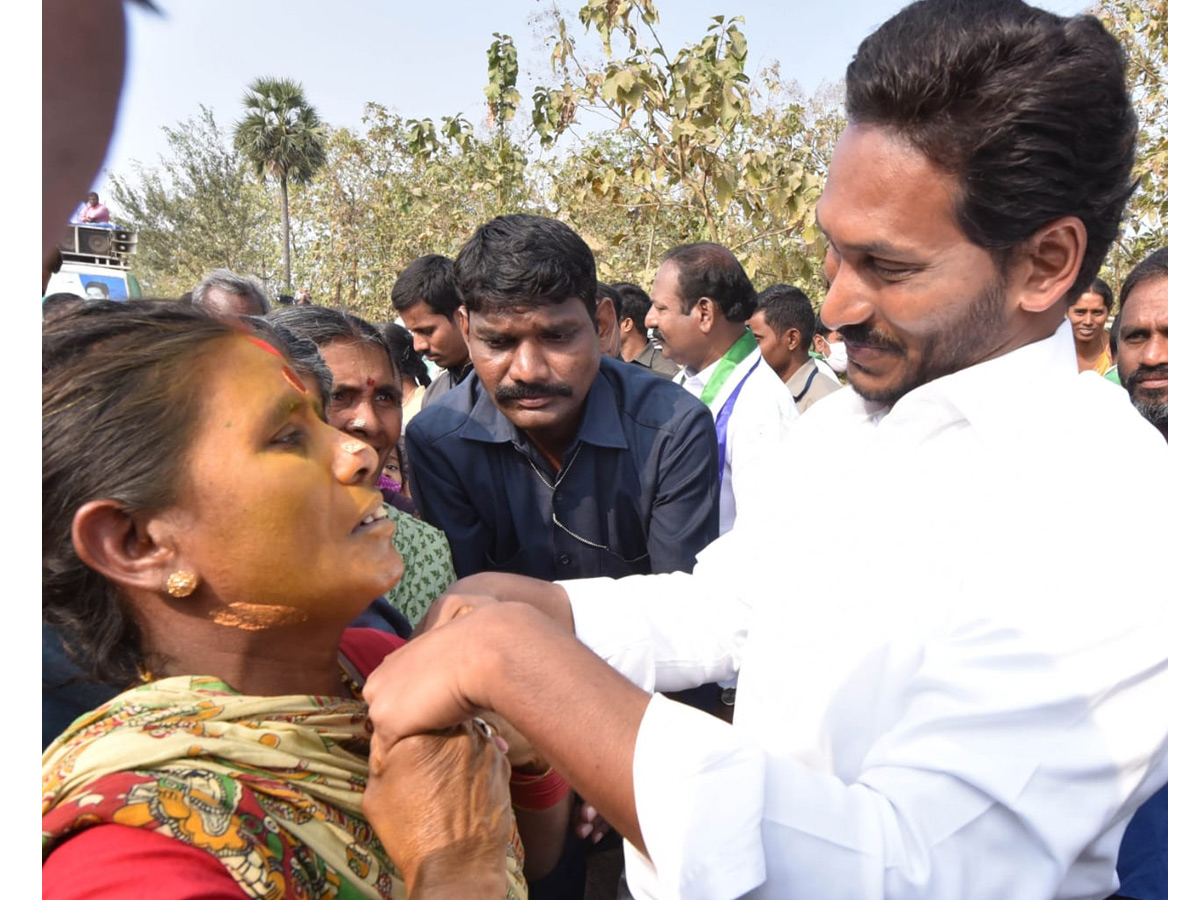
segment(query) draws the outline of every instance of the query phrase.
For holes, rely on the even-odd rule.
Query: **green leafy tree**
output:
[[[272,200],[231,145],[229,137],[215,122],[211,108],[201,105],[199,114],[165,129],[169,149],[153,167],[135,162],[132,175],[110,174],[108,193],[117,216],[138,232],[138,248],[133,269],[148,296],[174,297],[192,289],[207,270],[220,267],[251,274],[269,282],[275,280],[279,245],[266,225],[272,215]]]
[[[326,130],[315,109],[309,104],[299,83],[288,79],[259,78],[254,81],[242,100],[247,112],[235,128],[234,146],[247,158],[258,178],[278,180],[281,191],[284,289],[291,291],[291,235],[288,200],[288,184],[304,185],[309,183],[326,161],[325,144]]]
[[[297,266],[319,301],[336,304],[372,320],[391,318],[390,289],[397,273],[415,258],[430,252],[453,256],[478,225],[499,214],[519,210],[543,211],[526,176],[524,150],[495,127],[481,136],[462,116],[444,117],[439,125],[428,119],[405,119],[375,103],[367,104],[363,132],[336,130],[328,141],[329,162],[296,201],[307,225],[297,232]]]
[[[555,16],[551,64],[556,83],[535,89],[531,122],[544,147],[553,147],[568,133],[580,144],[565,162],[566,177],[553,179],[551,203],[575,220],[595,226],[607,220],[614,228],[604,241],[610,251],[621,248],[611,266],[645,279],[651,266],[674,241],[711,239],[736,251],[752,277],[790,278],[809,284],[816,278],[813,247],[818,239],[813,210],[821,187],[826,150],[814,151],[814,138],[825,136],[815,122],[828,114],[840,120],[840,113],[808,102],[780,80],[777,67],[768,67],[755,82],[746,74],[747,44],[737,19],[717,15],[701,41],[670,55],[657,36],[658,13],[651,0],[589,0],[578,13],[581,24],[599,37],[606,62],[590,66],[562,15]],[[581,134],[580,127],[592,122],[608,122],[607,131]],[[606,203],[624,210],[604,216],[599,209]]]
[[[1167,244],[1168,226],[1168,112],[1167,0],[1101,0],[1091,10],[1121,42],[1129,59],[1128,78],[1130,90],[1139,118],[1139,134],[1134,173],[1138,184],[1127,208],[1125,229],[1108,257],[1105,274],[1115,285],[1120,283],[1132,268],[1151,252]]]

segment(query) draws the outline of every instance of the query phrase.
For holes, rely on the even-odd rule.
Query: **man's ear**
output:
[[[619,349],[619,339],[617,335],[617,325],[615,308],[610,297],[604,297],[597,300],[595,312],[596,324],[600,346],[603,352],[611,353],[614,346]]]
[[[716,305],[712,299],[707,297],[700,297],[693,307],[692,314],[698,316],[698,322],[701,332],[707,334],[712,330],[717,312]]]
[[[1017,248],[1008,273],[1010,288],[1016,290],[1019,307],[1026,312],[1041,313],[1051,309],[1063,299],[1077,279],[1087,245],[1087,231],[1081,220],[1073,215],[1048,223]]]
[[[464,304],[460,305],[455,312],[455,316],[456,322],[461,332],[464,342],[469,343],[469,314]]]
[[[159,592],[163,590],[168,576],[180,567],[178,555],[173,547],[155,537],[157,529],[149,527],[140,517],[125,510],[117,500],[104,499],[86,502],[75,514],[72,526],[72,539],[77,554],[84,563],[110,581],[123,587]]]
[[[793,351],[801,344],[801,335],[798,329],[793,327],[786,330],[783,337],[786,347],[789,352]]]
[[[623,336],[632,333],[636,326],[632,317],[627,317],[620,320],[619,327],[620,332]]]

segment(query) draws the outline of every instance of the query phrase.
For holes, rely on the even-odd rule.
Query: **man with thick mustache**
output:
[[[376,760],[398,739],[493,709],[503,715],[625,837],[627,883],[638,900],[820,897],[829,900],[1102,900],[1117,891],[1116,850],[1133,812],[1165,782],[1167,771],[1167,603],[1180,602],[1186,579],[1168,550],[1151,590],[1143,566],[1113,566],[1099,595],[1064,558],[1063,536],[1077,531],[1079,511],[1062,466],[1097,453],[1137,462],[1139,517],[1153,523],[1180,519],[1164,442],[1114,385],[1079,370],[1066,306],[1089,286],[1116,235],[1131,190],[1137,123],[1125,82],[1122,47],[1094,16],[1064,18],[1014,0],[924,0],[906,7],[864,39],[846,72],[846,126],[833,152],[816,214],[825,237],[828,290],[820,315],[845,338],[851,390],[837,391],[800,417],[727,533],[702,552],[692,573],[546,583],[487,573],[464,580],[427,616],[425,632],[389,657],[367,683]],[[815,588],[796,540],[805,522],[780,527],[779,511],[803,508],[814,477],[835,489],[845,517],[838,540],[820,545],[820,570],[837,575],[837,594]],[[673,702],[660,692],[736,674],[740,683],[732,725]]]
[[[1136,266],[1122,285],[1119,314],[1113,328],[1116,338],[1118,375],[1134,406],[1164,437],[1168,438],[1168,317],[1167,313],[1168,279],[1168,249],[1164,247],[1150,255]]]
[[[696,554],[718,535],[716,433],[706,407],[677,386],[645,370],[602,357],[601,349],[615,333],[615,312],[610,298],[596,299],[595,259],[584,241],[564,223],[536,216],[509,214],[481,226],[454,262],[454,278],[465,302],[464,333],[475,370],[460,385],[413,418],[407,432],[415,499],[424,517],[448,535],[458,573],[501,571],[554,579],[692,570]]]

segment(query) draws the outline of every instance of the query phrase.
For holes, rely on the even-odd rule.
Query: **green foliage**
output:
[[[134,177],[111,177],[109,194],[119,217],[140,233],[134,269],[147,296],[174,297],[191,290],[207,270],[219,267],[256,275],[268,283],[274,279],[279,246],[266,227],[273,210],[270,198],[232,147],[208,108],[201,105],[199,115],[164,129],[171,150],[153,168],[136,164]]]
[[[496,40],[488,48],[488,83],[483,92],[488,102],[489,119],[492,123],[503,124],[511,121],[522,98],[515,86],[519,70],[517,52],[511,36],[494,33]]]
[[[243,104],[247,111],[235,128],[234,147],[244,155],[259,178],[271,178],[279,182],[281,193],[281,216],[283,248],[284,288],[291,291],[291,232],[289,220],[288,183],[303,185],[310,182],[326,161],[324,145],[326,130],[315,109],[308,103],[300,83],[288,79],[257,78],[243,97]]]
[[[1100,0],[1092,11],[1121,42],[1128,57],[1128,81],[1139,119],[1139,136],[1134,172],[1138,185],[1128,205],[1123,234],[1109,255],[1102,275],[1116,288],[1135,265],[1156,249],[1168,245],[1168,203],[1167,0]]]
[[[341,306],[374,321],[393,318],[389,293],[397,273],[416,257],[432,252],[453,256],[478,225],[499,214],[519,210],[543,211],[533,199],[524,176],[525,155],[498,131],[480,138],[461,116],[443,118],[440,127],[429,120],[403,119],[376,103],[367,104],[363,134],[338,129],[329,137],[329,162],[297,200],[297,211],[307,224],[297,235],[297,270],[318,303]]]
[[[542,147],[554,147],[567,134],[578,143],[552,181],[551,205],[571,221],[585,223],[581,231],[598,231],[598,222],[609,222],[612,230],[593,239],[604,245],[603,273],[647,280],[657,260],[673,243],[712,240],[733,248],[754,280],[788,278],[811,288],[818,279],[814,207],[841,117],[834,106],[807,99],[780,81],[777,67],[770,67],[754,81],[746,74],[747,46],[738,18],[715,17],[701,41],[670,56],[653,29],[659,17],[653,4],[644,0],[589,0],[578,16],[585,30],[594,30],[601,40],[606,60],[602,66],[587,66],[564,17],[557,15],[551,61],[556,83],[535,89],[531,120]],[[579,134],[575,127],[585,120],[608,121],[610,129]],[[629,49],[623,58],[613,59],[616,37]]]
[[[576,21],[554,8],[542,16],[549,33],[550,76],[534,89],[527,109],[516,86],[520,66],[511,37],[497,33],[488,49],[487,122],[473,124],[461,115],[405,119],[377,104],[367,103],[362,129],[327,132],[296,82],[259,79],[246,96],[247,114],[238,125],[234,142],[247,161],[242,165],[208,111],[169,130],[173,153],[154,170],[138,166],[136,180],[114,179],[114,200],[141,232],[138,274],[151,292],[174,294],[192,286],[207,269],[220,264],[284,287],[290,283],[290,250],[295,248],[297,276],[319,303],[339,305],[373,320],[391,318],[390,289],[397,272],[419,255],[435,252],[453,256],[477,226],[498,214],[526,211],[557,216],[579,231],[595,250],[601,279],[649,283],[664,252],[679,243],[712,239],[733,249],[758,287],[780,281],[797,284],[816,299],[824,294],[820,267],[824,249],[813,215],[836,138],[844,126],[840,84],[807,96],[780,77],[778,63],[747,73],[748,50],[740,19],[716,15],[698,41],[670,53],[657,36],[658,11],[650,0],[584,0]],[[1137,161],[1138,184],[1122,239],[1110,255],[1105,273],[1116,285],[1145,253],[1167,242],[1166,0],[1098,0],[1097,13],[1123,42],[1130,57],[1131,88],[1142,122]],[[268,195],[251,174],[279,181],[286,223],[288,185],[305,185],[295,193],[297,227],[288,242],[267,236]],[[273,261],[285,249],[282,279]]]
[[[324,144],[325,129],[316,111],[307,101],[300,83],[287,79],[257,78],[243,97],[243,104],[247,111],[235,128],[234,145],[247,159],[258,177],[301,185],[309,183],[325,161]]]

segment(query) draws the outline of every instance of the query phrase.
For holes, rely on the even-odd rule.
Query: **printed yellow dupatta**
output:
[[[369,745],[366,704],[356,700],[298,695],[279,697],[242,696],[216,678],[173,677],[134,688],[77,720],[43,754],[43,856],[78,829],[104,822],[150,829],[207,851],[218,858],[249,897],[285,900],[296,897],[338,900],[405,898],[405,888],[361,811]],[[521,871],[523,852],[514,829],[508,857],[509,899],[525,900],[528,892]]]

